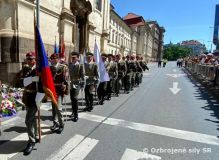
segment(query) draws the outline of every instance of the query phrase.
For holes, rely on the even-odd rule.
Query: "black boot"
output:
[[[102,98],[99,102],[100,105],[103,105],[104,103],[103,99]]]
[[[64,129],[64,125],[59,125],[58,129],[54,131],[58,134],[61,134]]]
[[[93,109],[93,107],[94,106],[90,105],[87,110],[89,112],[91,112]]]
[[[35,138],[35,143],[39,143],[39,138]]]
[[[55,121],[53,125],[50,129],[52,131],[54,131],[58,129],[59,127],[59,126]]]
[[[73,122],[77,122],[78,120],[78,114],[74,114],[74,116],[72,120]]]
[[[25,155],[29,155],[32,151],[35,145],[36,144],[32,142],[28,142],[28,143],[25,149],[24,150],[23,154]]]

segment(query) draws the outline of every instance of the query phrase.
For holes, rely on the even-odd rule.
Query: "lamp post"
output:
[[[210,26],[209,28],[213,29],[213,32],[210,34],[213,34],[213,44],[216,45],[216,50],[219,50],[219,25],[217,26]]]

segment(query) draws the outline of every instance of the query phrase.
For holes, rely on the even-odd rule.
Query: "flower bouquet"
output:
[[[8,117],[15,116],[18,110],[23,107],[23,105],[21,101],[22,97],[22,89],[17,88],[13,88],[7,85],[3,84],[2,83],[2,88],[0,96],[0,117]]]

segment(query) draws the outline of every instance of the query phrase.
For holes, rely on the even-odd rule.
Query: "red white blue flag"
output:
[[[41,35],[37,26],[36,27],[35,34],[36,42],[37,60],[37,70],[42,82],[44,91],[47,96],[51,98],[52,102],[57,105],[57,96],[54,84],[53,79],[50,68],[48,61],[48,60],[44,46],[41,36]]]

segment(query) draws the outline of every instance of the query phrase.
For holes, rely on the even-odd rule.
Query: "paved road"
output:
[[[219,156],[219,115],[218,102],[199,84],[190,79],[182,70],[176,67],[175,62],[169,62],[165,68],[157,68],[156,64],[150,64],[150,71],[144,73],[143,82],[140,87],[136,88],[129,94],[122,94],[118,97],[113,97],[111,101],[106,101],[103,106],[96,105],[93,112],[81,112],[77,123],[67,120],[65,126],[65,130],[61,135],[51,134],[49,128],[52,124],[50,106],[45,103],[42,112],[43,136],[42,143],[36,145],[36,149],[28,157],[24,157],[21,151],[25,146],[27,137],[25,132],[24,117],[25,112],[20,112],[19,115],[10,121],[3,122],[3,134],[0,138],[0,160],[10,158],[14,160],[24,160],[28,159],[35,160],[65,159],[76,160],[141,160],[156,160],[160,159],[165,160],[217,160]],[[67,104],[67,114],[71,113],[70,106]]]

